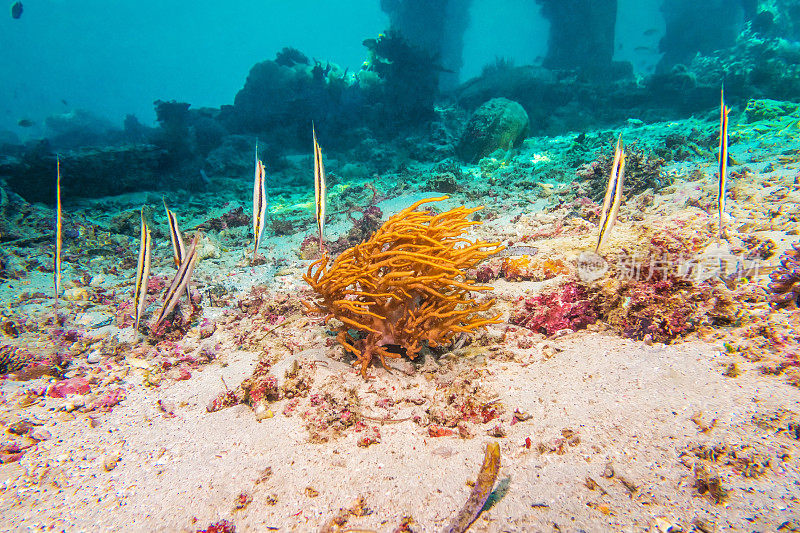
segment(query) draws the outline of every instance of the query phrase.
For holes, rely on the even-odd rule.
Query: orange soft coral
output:
[[[413,360],[419,352],[423,341],[433,347],[451,342],[455,334],[470,332],[488,324],[498,323],[498,316],[487,318],[478,315],[493,306],[494,300],[479,304],[471,295],[471,291],[488,291],[493,287],[478,285],[466,276],[466,271],[501,249],[500,244],[483,241],[472,242],[460,236],[464,229],[480,222],[469,221],[467,217],[482,207],[470,209],[461,207],[439,214],[415,210],[422,204],[446,199],[447,196],[420,201],[390,218],[369,240],[346,250],[330,264],[327,255],[310,265],[304,279],[321,297],[313,304],[306,304],[309,310],[340,321],[338,340],[342,346],[356,356],[364,375],[373,356],[377,355],[385,365],[384,357],[400,357],[396,350],[391,352],[389,346],[398,347]],[[358,330],[363,338],[352,337],[351,330]]]

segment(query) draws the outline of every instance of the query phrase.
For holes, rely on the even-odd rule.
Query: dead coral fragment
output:
[[[8,345],[0,345],[0,374],[4,374],[18,370],[26,366],[26,365],[35,358],[31,353],[24,349]]]
[[[770,274],[771,283],[769,285],[769,289],[772,294],[771,301],[773,307],[778,308],[797,308],[800,300],[800,240],[792,245],[792,249],[788,250],[782,255],[777,269]]]
[[[501,249],[501,245],[484,241],[472,242],[460,236],[466,228],[480,223],[466,218],[480,208],[469,209],[461,207],[439,214],[415,211],[422,204],[448,198],[443,197],[419,201],[392,217],[366,242],[346,250],[330,264],[327,254],[310,265],[304,279],[322,297],[314,305],[306,304],[309,311],[342,321],[337,339],[344,348],[357,356],[363,375],[373,357],[400,357],[397,351],[390,351],[388,346],[399,346],[412,360],[419,353],[423,340],[433,347],[449,343],[457,333],[470,332],[488,324],[497,323],[499,316],[484,318],[478,314],[489,310],[494,300],[479,305],[470,295],[471,291],[488,291],[491,287],[478,285],[466,276],[466,271]],[[353,337],[349,330],[357,330],[364,338]]]
[[[695,483],[695,488],[700,496],[706,496],[715,504],[719,504],[725,501],[729,497],[728,490],[723,487],[720,477],[716,474],[708,471],[702,464],[696,464],[694,469]]]

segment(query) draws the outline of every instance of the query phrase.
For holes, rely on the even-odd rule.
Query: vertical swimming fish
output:
[[[258,157],[258,147],[256,142],[255,159],[255,174],[253,194],[253,218],[254,248],[253,255],[254,259],[263,235],[266,210],[265,183],[265,169],[263,164]]]
[[[625,156],[624,149],[620,136],[616,145],[614,159],[611,172],[608,183],[603,205],[600,222],[600,229],[598,241],[595,252],[598,253],[600,248],[607,239],[611,229],[615,224],[622,198],[624,179]]]
[[[170,229],[170,235],[173,248],[173,258],[176,268],[179,268],[186,254],[185,246],[183,238],[177,223],[177,217],[167,206],[164,198],[162,198],[166,212]],[[191,295],[187,286],[187,296],[191,301]]]
[[[134,294],[135,322],[135,331],[138,331],[140,322],[146,306],[146,299],[151,261],[151,235],[144,216],[144,209],[142,206],[141,213],[140,248],[137,266],[136,280]]]
[[[54,290],[56,310],[58,306],[61,287],[61,264],[62,242],[62,208],[60,182],[61,181],[60,164],[60,160],[57,155],[57,172],[56,195],[56,214],[54,266]]]
[[[725,105],[724,98],[724,86],[721,90],[720,120],[719,168],[718,197],[719,227],[719,237],[722,238],[724,233],[724,218],[726,203],[726,188],[727,174],[728,152],[728,116],[730,109]]]
[[[163,320],[174,308],[179,300],[181,295],[184,291],[190,295],[189,284],[197,259],[196,247],[200,233],[199,232],[194,235],[192,243],[181,264],[166,294],[165,299],[156,322],[156,325],[160,324]],[[189,301],[191,304],[191,297],[189,296]]]
[[[323,232],[326,210],[326,194],[325,171],[320,147],[317,141],[315,129],[312,122],[312,129],[314,149],[314,172],[315,194],[315,212],[319,235],[319,239],[320,253],[323,249]]]
[[[185,247],[183,239],[177,223],[177,219],[175,213],[168,208],[164,198],[162,198],[168,220],[168,224],[170,229],[170,235],[173,248],[173,258],[176,268],[179,267],[185,254]]]

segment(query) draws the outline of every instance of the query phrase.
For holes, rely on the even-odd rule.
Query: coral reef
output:
[[[476,285],[464,272],[501,249],[500,244],[483,241],[472,242],[462,236],[462,231],[477,223],[466,218],[479,209],[458,208],[439,214],[417,211],[418,206],[447,197],[419,201],[387,220],[370,240],[345,251],[331,263],[327,255],[310,265],[304,278],[320,297],[312,304],[306,303],[308,311],[339,320],[337,339],[345,349],[355,355],[364,375],[373,356],[397,358],[404,353],[414,360],[425,342],[432,347],[449,343],[457,333],[466,333],[497,321],[497,317],[483,318],[479,314],[490,309],[494,300],[479,304],[469,293],[473,291],[488,291],[491,287]]]
[[[306,65],[310,64],[307,56],[297,49],[290,47],[284,47],[276,54],[275,63],[283,66],[292,67],[297,64]]]
[[[696,79],[697,85],[711,85],[715,80],[718,85],[720,79],[724,79],[726,96],[742,98],[762,98],[767,97],[780,100],[793,100],[800,86],[800,67],[797,62],[800,57],[800,48],[796,43],[781,37],[766,37],[746,28],[738,36],[732,46],[695,55],[689,64],[688,70]]]
[[[669,343],[703,327],[732,325],[737,321],[738,313],[733,294],[719,279],[713,278],[700,282],[669,268],[680,264],[676,258],[669,259],[661,255],[653,255],[646,259],[638,260],[630,259],[626,262],[636,266],[628,273],[613,268],[610,275],[593,283],[589,288],[592,300],[599,308],[599,317],[624,336],[635,339]]]

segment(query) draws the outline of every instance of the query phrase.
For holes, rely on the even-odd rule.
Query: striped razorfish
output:
[[[255,157],[255,174],[253,194],[253,217],[254,249],[253,254],[254,260],[262,239],[266,212],[265,177],[265,169],[263,164],[258,157],[258,146],[256,142]]]
[[[724,87],[721,91],[720,118],[720,133],[719,156],[719,171],[718,194],[719,230],[719,235],[722,239],[724,231],[724,222],[723,218],[725,214],[726,200],[727,167],[728,159],[728,116],[730,109],[725,105],[724,98]]]
[[[175,213],[168,208],[164,198],[162,198],[167,216],[170,232],[171,241],[173,246],[173,259],[176,268],[179,268],[186,254],[184,241],[178,225]],[[187,287],[187,295],[191,300],[191,296]]]
[[[315,215],[318,228],[320,252],[323,250],[323,232],[326,210],[326,194],[325,171],[320,147],[318,143],[314,126],[312,125],[312,129],[314,149],[314,166],[315,200]]]
[[[624,149],[620,136],[616,145],[614,159],[610,175],[604,200],[600,222],[600,229],[598,241],[595,252],[598,253],[600,248],[607,239],[611,229],[615,224],[621,202],[624,179],[625,156]]]
[[[145,220],[144,213],[144,207],[142,207],[141,212],[140,248],[137,266],[136,280],[134,294],[135,322],[135,330],[138,331],[140,322],[146,306],[146,298],[148,286],[148,280],[150,271],[151,249],[152,245],[150,231]]]
[[[170,235],[173,248],[173,258],[176,268],[179,267],[185,254],[185,247],[183,239],[177,223],[177,219],[175,213],[169,209],[164,198],[162,198],[168,220],[168,224],[170,229]]]
[[[156,325],[160,324],[164,319],[176,306],[183,292],[190,296],[189,288],[189,284],[197,259],[196,249],[200,233],[198,232],[194,237],[190,247],[185,256],[169,288],[166,293],[165,299],[156,322]]]
[[[54,282],[55,304],[57,309],[61,290],[61,269],[62,237],[62,208],[60,182],[61,181],[60,164],[60,160],[57,155],[57,172],[56,195],[56,225],[54,264]]]

